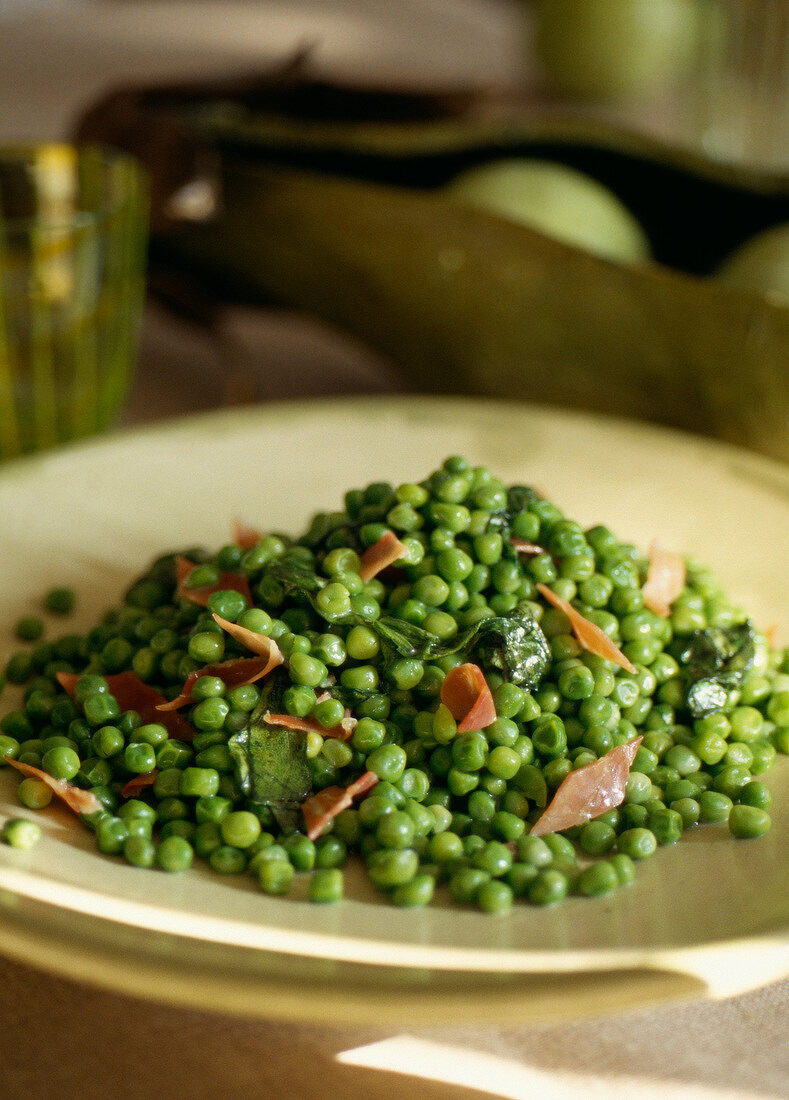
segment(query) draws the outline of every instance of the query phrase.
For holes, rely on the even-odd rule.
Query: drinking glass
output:
[[[102,147],[51,143],[0,149],[0,458],[4,459],[95,433],[112,425],[121,409],[134,371],[144,290],[149,188],[144,174],[132,157]]]

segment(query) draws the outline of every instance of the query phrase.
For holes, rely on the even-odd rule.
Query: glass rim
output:
[[[78,208],[66,215],[44,221],[37,214],[8,217],[4,217],[0,208],[0,230],[22,232],[34,229],[39,232],[74,230],[97,224],[130,205],[148,205],[149,185],[147,174],[138,160],[127,152],[116,147],[99,143],[77,143],[65,141],[38,142],[34,141],[0,144],[0,175],[5,165],[22,165],[42,150],[74,150],[78,160],[86,156],[96,157],[104,169],[119,165],[124,171],[127,183],[131,184],[124,194],[103,199],[95,208]]]

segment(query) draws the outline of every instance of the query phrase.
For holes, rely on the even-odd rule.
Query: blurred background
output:
[[[518,221],[526,194],[525,224],[570,246],[570,253],[550,252],[513,230],[502,246],[525,248],[530,287],[558,271],[557,288],[572,303],[592,284],[606,289],[593,311],[623,333],[599,354],[589,379],[578,365],[590,348],[573,345],[586,318],[577,311],[555,316],[541,335],[488,340],[482,323],[468,339],[480,347],[476,362],[459,368],[449,353],[435,372],[408,373],[409,351],[373,329],[368,298],[359,297],[361,318],[310,295],[246,278],[245,293],[229,295],[207,325],[194,323],[202,307],[173,310],[172,296],[151,293],[146,306],[137,369],[123,418],[129,424],[223,404],[348,392],[444,388],[456,377],[468,391],[595,407],[695,428],[687,406],[703,409],[698,429],[786,458],[789,259],[789,5],[779,0],[389,0],[0,0],[0,144],[68,140],[84,116],[113,91],[190,83],[192,87],[264,73],[305,51],[309,81],[438,97],[457,133],[457,103],[465,103],[463,119],[502,118],[527,125],[527,136],[502,144],[501,131],[487,150],[457,160],[457,168],[476,168],[505,151],[508,159],[545,159],[545,149],[604,148],[607,158],[566,155],[565,166],[594,169],[627,210],[607,205],[611,196],[573,190],[578,180],[465,179],[451,204],[473,212],[463,225],[436,223],[434,232],[455,243],[438,251],[443,273],[472,256],[477,212]],[[713,297],[709,312],[701,283],[747,238],[768,229],[782,232],[755,260],[745,257],[744,300]],[[568,381],[555,390],[520,384],[515,368],[503,367],[494,381],[496,356],[530,365],[550,347],[566,346],[557,373]],[[754,403],[774,405],[767,424],[755,414],[731,426],[727,418],[743,405],[743,392],[719,381],[713,362],[730,375],[738,362],[752,381]],[[600,399],[599,390],[622,391],[636,330],[646,333],[641,398]],[[443,353],[443,333],[393,293],[390,326],[408,326]],[[611,253],[573,234],[598,220]],[[116,116],[97,131],[113,144],[125,141]],[[716,312],[726,319],[698,338],[695,319]],[[406,123],[401,132],[436,149],[436,128],[417,133]],[[323,241],[322,272],[332,294],[332,247]],[[484,218],[483,254],[488,258],[500,240]],[[267,266],[289,247],[281,241],[258,253]],[[331,130],[344,149],[365,135]],[[304,160],[291,134],[286,164]],[[333,296],[348,299],[353,289],[339,279]],[[306,147],[317,140],[312,118],[304,130]],[[695,246],[692,235],[697,222],[708,238]],[[589,253],[605,256],[599,268],[586,264]],[[692,389],[676,380],[681,373],[694,377]],[[543,300],[528,298],[533,313],[543,310]],[[709,244],[721,228],[719,255]],[[256,151],[271,147],[270,131]],[[594,332],[588,346],[602,346]]]

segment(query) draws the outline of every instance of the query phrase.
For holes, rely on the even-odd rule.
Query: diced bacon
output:
[[[558,787],[551,802],[531,829],[531,835],[538,836],[561,831],[580,825],[621,804],[624,799],[626,785],[631,767],[642,738],[638,738],[624,745],[616,747],[594,762],[570,772]]]
[[[234,523],[233,534],[233,543],[243,550],[247,550],[253,547],[264,537],[262,532],[241,520],[237,518]]]
[[[530,555],[536,555],[546,553],[545,548],[528,540],[513,536],[509,540],[510,543],[518,553],[522,553]]]
[[[149,773],[134,775],[124,786],[121,791],[122,797],[126,799],[134,798],[145,789],[153,785],[158,774],[158,769],[154,769]]]
[[[176,710],[192,701],[194,684],[203,676],[215,676],[222,680],[228,689],[253,683],[267,675],[273,668],[270,658],[259,656],[257,657],[239,658],[207,665],[193,671],[186,680],[180,694],[172,700],[158,704],[156,709],[161,712]]]
[[[265,673],[284,663],[284,657],[275,641],[267,636],[229,621],[214,612],[213,617],[216,623],[228,634],[252,652],[266,658],[270,664]]]
[[[547,586],[537,582],[536,589],[552,606],[564,612],[570,620],[573,632],[579,644],[586,650],[619,666],[632,674],[637,671],[634,666],[601,628],[587,619],[567,601],[560,597]]]
[[[677,554],[663,549],[653,542],[650,549],[648,574],[642,590],[645,606],[654,613],[664,618],[669,616],[672,604],[684,589],[686,578],[686,568],[684,560]]]
[[[458,732],[462,733],[472,730],[484,729],[497,719],[497,715],[493,698],[482,671],[476,664],[466,663],[451,669],[444,678],[441,688],[441,700],[447,707],[458,724]]]
[[[194,563],[185,558],[178,556],[176,560],[177,596],[202,606],[207,606],[209,596],[218,591],[231,590],[238,592],[246,598],[249,605],[253,603],[248,581],[245,576],[228,572],[221,572],[218,581],[214,584],[191,588],[186,583],[187,579],[195,567]]]
[[[195,729],[176,711],[159,711],[159,707],[167,702],[166,697],[160,692],[144,682],[130,669],[122,672],[105,676],[109,689],[123,711],[134,710],[139,713],[144,723],[157,722],[165,726],[171,738],[184,741],[191,741],[195,735]],[[66,692],[73,697],[76,683],[80,678],[79,674],[57,672],[57,679]]]
[[[318,732],[325,738],[331,738],[341,740],[348,740],[351,736],[358,721],[347,712],[338,725],[329,728],[323,727],[315,718],[303,718],[283,713],[274,713],[266,711],[263,717],[263,721],[270,725],[283,727],[304,732]]]
[[[75,786],[64,780],[55,778],[41,769],[26,763],[21,762],[6,756],[5,761],[14,768],[27,777],[37,778],[44,782],[56,796],[64,802],[76,814],[90,814],[104,809],[104,805],[92,792]]]
[[[370,580],[388,566],[392,564],[408,553],[407,548],[392,531],[388,530],[372,545],[366,548],[361,555],[359,575],[364,582]]]
[[[378,777],[372,772],[368,771],[346,788],[335,786],[328,787],[305,800],[301,807],[307,831],[307,836],[312,840],[317,839],[324,831],[333,818],[352,805],[353,798],[371,789],[378,781]]]

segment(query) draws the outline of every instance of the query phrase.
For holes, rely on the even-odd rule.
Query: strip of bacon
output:
[[[596,761],[570,772],[558,787],[551,802],[531,829],[531,835],[538,836],[562,831],[584,823],[621,804],[624,799],[626,785],[631,767],[642,738],[638,737],[634,740],[611,750]]]
[[[305,800],[301,807],[307,829],[307,836],[312,840],[317,839],[325,830],[333,818],[346,809],[350,808],[355,797],[371,789],[378,781],[378,776],[368,770],[358,779],[346,788],[336,786],[328,787]]]
[[[349,740],[358,722],[347,710],[341,722],[330,728],[323,727],[315,718],[303,718],[290,715],[286,713],[274,713],[266,711],[263,716],[263,721],[270,725],[283,727],[304,732],[318,732],[325,738],[331,738],[341,740]]]
[[[124,786],[121,791],[122,797],[127,799],[136,797],[143,790],[153,785],[158,774],[158,769],[154,769],[149,773],[134,775]]]
[[[497,717],[493,698],[482,671],[476,664],[466,663],[451,669],[444,678],[441,689],[441,699],[457,722],[458,732],[462,733],[472,730],[482,730],[495,721]]]
[[[545,548],[528,540],[514,536],[508,540],[518,553],[523,553],[531,555],[536,555],[546,553]]]
[[[259,656],[260,657],[237,658],[204,666],[190,673],[184,684],[180,694],[172,700],[158,704],[156,709],[161,712],[176,710],[193,700],[193,687],[197,680],[203,676],[215,676],[222,680],[228,689],[253,683],[267,675],[275,667],[270,658]]]
[[[262,532],[241,520],[237,518],[234,523],[233,532],[233,543],[243,550],[247,550],[253,547],[264,537]]]
[[[160,692],[144,682],[130,669],[122,672],[105,676],[110,692],[117,701],[122,711],[134,710],[139,713],[144,723],[156,722],[165,726],[171,738],[183,741],[191,741],[195,735],[195,730],[178,711],[162,712],[158,708],[167,702],[166,697]],[[73,698],[75,685],[80,678],[80,674],[57,672],[57,678],[64,690]]]
[[[568,616],[574,635],[581,646],[592,653],[616,664],[632,674],[636,672],[635,667],[604,632],[598,626],[587,619],[567,601],[560,597],[544,584],[537,582],[536,589],[548,602]]]
[[[227,620],[215,613],[212,617],[220,627],[233,638],[252,652],[268,659],[270,663],[267,672],[284,663],[284,657],[274,640],[264,635]]]
[[[245,596],[249,605],[253,603],[248,581],[245,576],[223,571],[215,584],[191,588],[186,583],[187,579],[195,567],[194,563],[183,557],[179,556],[175,558],[177,583],[176,594],[179,598],[188,600],[201,606],[207,606],[208,598],[217,591],[234,590]]]
[[[653,542],[650,549],[648,574],[642,590],[645,606],[659,616],[666,618],[670,615],[671,606],[684,589],[686,578],[686,568],[684,560],[677,554],[663,549]]]
[[[392,531],[388,530],[373,544],[365,549],[361,555],[359,574],[363,582],[370,580],[388,566],[392,564],[408,553],[407,548]]]
[[[29,764],[13,759],[9,756],[4,756],[5,761],[14,768],[27,777],[37,778],[44,782],[56,796],[64,802],[76,814],[89,814],[105,809],[104,805],[92,792],[75,786],[64,780],[54,778],[43,770]]]

